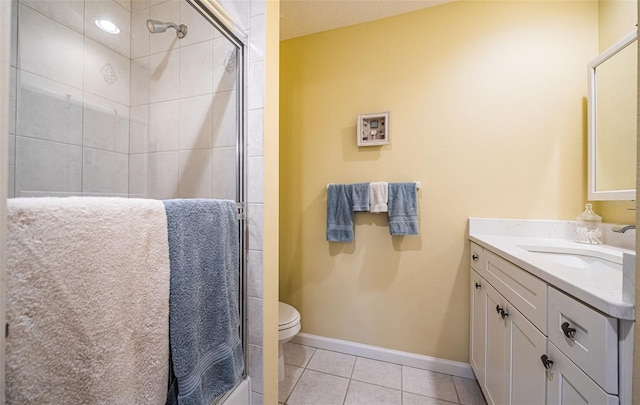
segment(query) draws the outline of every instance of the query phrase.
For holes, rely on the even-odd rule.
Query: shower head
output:
[[[179,25],[172,22],[163,22],[155,20],[148,19],[146,22],[147,27],[150,33],[160,33],[164,32],[169,28],[174,28],[177,32],[177,37],[181,39],[185,37],[187,33],[187,26],[183,24]]]

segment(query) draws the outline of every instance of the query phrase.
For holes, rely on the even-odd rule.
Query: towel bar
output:
[[[416,185],[416,190],[420,189],[420,183],[421,182],[417,181],[413,183],[417,184]],[[328,183],[326,187],[328,188],[331,185],[335,183]]]

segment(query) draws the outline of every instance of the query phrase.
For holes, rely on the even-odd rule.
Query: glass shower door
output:
[[[224,35],[186,1],[92,0],[49,1],[19,0],[14,3],[11,72],[11,118],[9,144],[9,197],[85,195],[154,198],[237,198],[241,175],[238,164],[241,134],[242,96],[238,93],[242,67],[240,47]],[[187,26],[186,36],[178,39],[177,30],[168,26],[164,32],[151,33],[146,25],[148,20]]]

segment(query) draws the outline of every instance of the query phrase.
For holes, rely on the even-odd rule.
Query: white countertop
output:
[[[608,315],[622,319],[635,320],[635,308],[633,303],[623,300],[622,288],[623,282],[623,275],[621,270],[580,268],[561,264],[542,255],[529,252],[520,246],[553,246],[565,248],[588,249],[618,256],[621,260],[624,253],[636,254],[632,250],[606,245],[584,245],[565,238],[568,235],[552,235],[541,237],[514,236],[509,232],[505,235],[481,234],[483,228],[471,223],[471,218],[470,223],[469,239],[488,250],[502,257],[568,294]]]

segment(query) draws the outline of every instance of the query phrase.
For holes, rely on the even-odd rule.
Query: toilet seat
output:
[[[279,331],[287,330],[294,327],[300,323],[300,315],[298,311],[294,308],[286,303],[279,302]]]
[[[283,302],[279,302],[279,314],[278,337],[279,344],[278,353],[279,360],[278,373],[279,382],[284,381],[285,377],[284,354],[284,344],[291,340],[301,329],[301,317],[299,312],[293,307]]]

